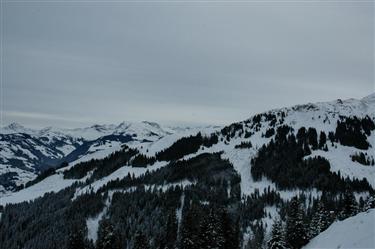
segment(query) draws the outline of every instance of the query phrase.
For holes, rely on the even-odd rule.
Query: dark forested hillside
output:
[[[300,248],[316,233],[323,230],[336,219],[340,219],[353,215],[365,207],[365,199],[359,204],[351,193],[351,189],[358,187],[354,181],[343,181],[343,189],[332,190],[328,186],[324,191],[322,198],[301,195],[291,201],[284,201],[276,191],[270,189],[262,193],[257,192],[243,199],[240,193],[240,177],[229,162],[221,159],[220,153],[215,154],[204,154],[185,161],[174,162],[167,166],[138,178],[134,178],[130,175],[121,180],[111,181],[96,193],[82,195],[73,199],[76,185],[55,194],[49,194],[32,202],[8,205],[4,208],[0,224],[0,248],[38,248],[77,248],[77,244],[84,248],[213,248],[240,248],[244,231],[249,227],[256,232],[248,242],[248,248],[261,248],[266,242],[266,227],[258,222],[269,215],[264,209],[268,206],[279,206],[281,215],[279,225],[273,228],[272,233],[275,238],[269,241],[272,249],[274,243],[282,243],[293,248]],[[104,217],[99,223],[97,243],[87,239],[86,219],[97,215],[108,208]],[[183,187],[172,184],[186,179],[191,183]],[[280,238],[280,228],[288,236]],[[313,205],[309,207],[305,205],[307,198]],[[323,176],[331,179],[337,179],[329,174]],[[330,214],[323,210],[331,210]],[[367,188],[372,189],[367,185],[363,185]],[[164,189],[157,186],[166,186]]]

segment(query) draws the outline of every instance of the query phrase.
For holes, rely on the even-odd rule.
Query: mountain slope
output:
[[[281,219],[286,234],[293,233],[291,221],[300,219],[307,222],[302,229],[306,236],[298,235],[303,241],[287,240],[292,248],[300,248],[317,233],[325,229],[326,224],[317,230],[312,225],[316,216],[323,217],[329,224],[338,219],[344,219],[355,214],[362,209],[369,195],[374,194],[375,180],[374,152],[375,140],[375,93],[360,100],[353,99],[303,105],[272,110],[222,128],[191,129],[167,134],[146,142],[137,136],[137,142],[130,133],[125,133],[120,137],[129,140],[120,141],[116,132],[98,137],[82,144],[84,153],[76,153],[69,165],[57,170],[32,186],[1,198],[0,205],[5,206],[0,231],[4,231],[0,244],[15,249],[20,235],[7,232],[23,227],[22,240],[31,248],[54,244],[57,239],[64,238],[58,248],[66,248],[70,229],[62,229],[46,238],[41,236],[57,226],[80,229],[90,246],[94,245],[107,225],[120,234],[118,239],[131,248],[137,243],[136,237],[141,233],[150,248],[163,248],[167,242],[180,248],[194,248],[189,242],[201,245],[209,242],[202,235],[209,237],[219,234],[223,237],[210,242],[225,241],[227,248],[266,248],[266,243],[272,236],[272,226],[275,219]],[[28,210],[22,219],[13,222],[9,222],[23,210]],[[29,218],[35,222],[45,222],[47,227],[35,227]],[[42,217],[36,213],[40,210],[49,210]],[[25,240],[24,234],[35,234],[31,239]],[[229,229],[225,234],[221,231],[212,228]],[[178,235],[170,235],[171,231],[178,231]],[[59,219],[62,212],[66,220]],[[170,221],[169,225],[164,224],[166,220]]]
[[[39,130],[29,129],[15,123],[3,128],[0,135],[0,196],[10,191],[14,191],[27,182],[34,179],[40,173],[52,167],[57,167],[63,162],[67,162],[72,164],[90,160],[94,158],[103,158],[113,152],[121,149],[122,144],[142,145],[159,140],[164,137],[172,136],[177,130],[182,134],[189,134],[196,131],[197,128],[178,128],[162,127],[155,123],[145,121],[140,123],[122,123],[118,125],[95,125],[86,128],[68,129],[61,129],[49,127]],[[215,127],[201,128],[204,129],[214,130]]]
[[[304,247],[304,249],[309,249],[338,248],[347,249],[362,248],[360,249],[369,248],[375,248],[375,209],[368,210],[370,211],[357,214],[357,215],[344,220],[333,223],[328,229],[320,234],[316,237],[311,240],[309,244]]]
[[[354,117],[363,118],[367,116],[374,120],[375,93],[360,100],[353,99],[302,105],[273,110],[254,116],[247,120],[222,128],[220,141],[210,147],[203,146],[195,153],[184,158],[189,158],[206,152],[210,153],[224,151],[223,158],[229,159],[242,178],[241,185],[242,194],[250,195],[256,189],[262,190],[270,187],[276,189],[275,183],[271,182],[266,183],[254,181],[249,168],[251,159],[255,157],[259,148],[271,141],[276,136],[265,134],[270,130],[275,130],[279,127],[286,125],[294,129],[295,135],[300,127],[314,127],[318,134],[322,131],[326,133],[335,132],[338,121],[343,117]],[[121,145],[125,143],[137,149],[147,156],[151,157],[161,150],[170,146],[180,138],[201,131],[205,134],[210,134],[216,128],[196,129],[187,129],[173,133],[174,129],[162,129],[158,124],[144,122],[140,125],[123,123],[117,126],[112,125],[106,126],[93,126],[89,128],[66,130],[65,133],[74,141],[78,141],[73,151],[64,156],[60,156],[60,160],[67,160],[71,165],[97,158],[103,158],[113,152],[121,149]],[[328,151],[322,150],[313,150],[311,155],[307,157],[321,156],[329,160],[331,172],[339,172],[343,176],[352,179],[359,179],[366,178],[372,186],[375,186],[375,167],[367,166],[352,160],[351,156],[357,153],[365,152],[368,159],[372,159],[375,157],[373,148],[375,144],[375,133],[371,132],[366,138],[371,147],[365,150],[343,145],[339,142],[327,143]],[[36,133],[46,136],[46,129],[32,132],[28,129],[14,125],[10,126],[23,131],[27,130],[32,134],[37,137]],[[240,143],[251,142],[251,148],[236,148]],[[1,154],[3,158],[11,157],[17,158],[14,153],[4,153],[4,148]],[[51,135],[51,127],[48,133],[51,141],[57,140],[55,135]],[[88,138],[97,139],[89,141],[83,140]],[[9,167],[1,167],[4,173],[4,168],[9,171]],[[34,175],[25,179],[33,179]],[[20,136],[18,132],[13,136]],[[82,138],[75,138],[82,134]],[[20,159],[25,160],[25,155]],[[54,130],[52,134],[57,134]],[[19,140],[24,143],[24,139]],[[61,130],[58,134],[62,134]]]

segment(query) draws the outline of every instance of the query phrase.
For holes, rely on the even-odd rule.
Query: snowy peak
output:
[[[334,115],[351,116],[358,116],[362,117],[368,115],[373,115],[375,108],[375,92],[361,99],[356,99],[352,98],[344,100],[339,99],[332,101],[312,103],[297,105],[290,107],[286,107],[272,110],[267,113],[274,112],[272,113],[283,111],[289,114],[300,113],[309,113],[313,112],[318,113]]]
[[[336,128],[337,121],[342,117],[351,117],[355,116],[361,118],[368,116],[375,121],[375,93],[368,96],[361,99],[348,99],[344,100],[338,99],[333,101],[313,103],[310,103],[275,109],[253,116],[247,120],[244,121],[245,123],[250,122],[257,116],[263,116],[262,122],[266,122],[265,117],[269,115],[275,116],[285,124],[294,127],[314,127],[318,130],[327,132],[332,131]]]
[[[20,124],[15,122],[14,122],[6,126],[1,129],[1,133],[5,134],[20,133],[33,133],[34,131],[34,130],[27,128],[26,128]]]
[[[18,123],[12,122],[14,123],[9,124],[6,128],[10,129],[8,130],[13,130],[15,131],[24,129],[25,127],[21,125]]]
[[[368,106],[374,106],[375,104],[375,93],[373,93],[361,99],[362,103],[367,105]]]

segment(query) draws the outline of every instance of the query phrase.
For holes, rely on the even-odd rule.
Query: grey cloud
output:
[[[272,108],[307,102],[329,100],[337,98],[361,97],[373,91],[374,44],[374,3],[276,3],[272,4],[246,3],[72,3],[14,3],[6,2],[4,10],[4,107],[5,122],[17,121],[36,126],[58,125],[75,126],[74,118],[82,116],[86,118],[81,123],[100,122],[110,123],[125,120],[155,120],[160,122],[189,123],[210,123],[221,124],[246,118],[252,114]],[[65,121],[42,116],[9,115],[9,112],[46,114],[62,117]]]

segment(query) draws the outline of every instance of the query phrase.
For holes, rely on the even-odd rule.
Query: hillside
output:
[[[310,241],[310,243],[304,247],[304,249],[329,248],[338,248],[347,249],[362,248],[360,249],[369,248],[375,248],[375,208],[366,212],[360,213],[355,216],[349,218],[342,221],[335,222],[326,230]]]
[[[96,158],[103,158],[113,152],[121,149],[122,144],[130,144],[133,146],[141,145],[140,146],[159,140],[164,137],[170,137],[169,139],[176,139],[181,136],[196,132],[198,128],[182,127],[163,127],[156,123],[144,121],[139,123],[124,122],[118,125],[94,125],[90,127],[71,129],[62,129],[50,127],[39,130],[26,128],[18,124],[14,123],[1,129],[0,138],[0,196],[18,189],[28,182],[35,179],[39,174],[51,168],[59,167],[64,161],[73,164],[83,161],[87,161]],[[216,127],[202,127],[201,130],[213,131]]]
[[[71,158],[70,163],[34,181],[31,186],[2,197],[0,203],[4,207],[0,225],[0,245],[10,249],[16,248],[19,241],[27,248],[47,248],[52,245],[56,248],[67,248],[72,240],[79,240],[88,248],[95,246],[99,248],[110,233],[113,248],[135,248],[140,243],[146,243],[148,248],[212,248],[270,248],[279,242],[291,248],[300,248],[326,229],[330,225],[354,215],[371,204],[369,196],[374,194],[375,182],[374,150],[375,142],[375,93],[359,100],[353,99],[302,105],[272,110],[220,129],[213,127],[192,129],[160,131],[154,137],[141,129],[130,132],[121,133],[122,137],[129,135],[134,139],[126,141],[112,140],[107,147],[105,138],[119,135],[110,128],[102,128],[105,132],[90,142],[86,142],[87,136],[82,135],[83,144],[90,143],[84,153],[71,156],[72,152],[62,158]],[[75,130],[65,133],[72,137],[82,131]],[[276,235],[276,230],[282,230],[286,237]],[[80,236],[72,238],[72,230]],[[50,233],[57,228],[61,228],[56,233]],[[39,210],[47,210],[42,216]],[[22,128],[31,134],[35,132]]]

